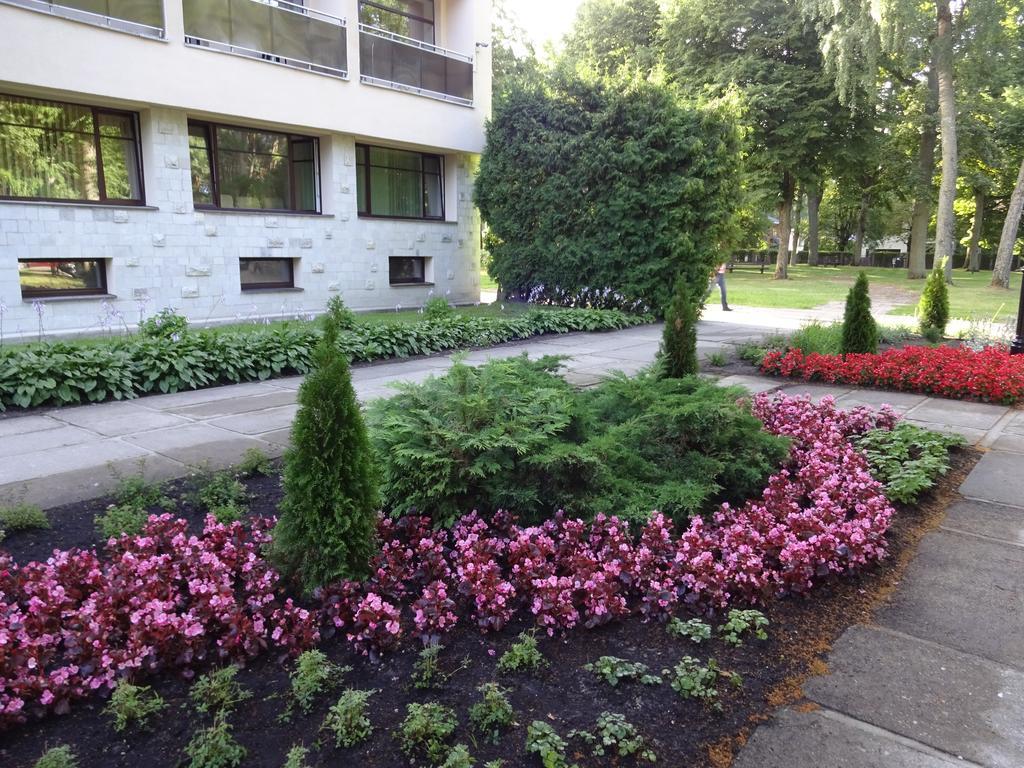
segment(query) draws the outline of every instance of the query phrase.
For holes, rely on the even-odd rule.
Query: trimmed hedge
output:
[[[150,393],[167,393],[303,373],[309,371],[312,352],[323,331],[314,323],[299,323],[235,332],[191,331],[174,338],[130,336],[101,345],[70,342],[0,347],[0,412],[9,407],[57,406],[133,398]],[[354,362],[423,355],[471,347],[483,347],[550,333],[614,330],[651,322],[650,318],[613,310],[563,309],[546,311],[532,310],[513,318],[455,317],[411,323],[362,324],[340,333],[339,347]]]

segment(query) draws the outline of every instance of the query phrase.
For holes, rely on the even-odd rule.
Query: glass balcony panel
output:
[[[225,42],[229,42],[231,38],[230,0],[183,0],[185,36]]]
[[[273,53],[271,27],[273,10],[271,6],[251,0],[230,3],[232,44],[249,50]]]
[[[363,27],[360,37],[361,73],[364,77],[427,92],[427,95],[447,96],[459,101],[471,102],[473,97],[473,63],[431,49],[389,38]]]
[[[446,59],[446,69],[447,93],[462,99],[473,100],[473,67],[472,63],[451,59]]]
[[[44,0],[0,0],[3,3],[20,6],[101,26],[145,35],[162,37],[164,25],[163,10],[163,0],[59,0],[59,2],[48,2]]]

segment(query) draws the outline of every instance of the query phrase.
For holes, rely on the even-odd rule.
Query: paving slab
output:
[[[1024,507],[1024,461],[1019,454],[998,451],[987,452],[974,468],[960,488],[960,493],[966,497],[1019,507]]]
[[[281,449],[288,447],[290,445],[292,429],[286,428],[257,435],[258,439],[266,442]]]
[[[266,443],[206,424],[191,424],[187,426],[147,432],[125,438],[126,442],[142,447],[153,453],[172,459],[186,466],[208,464],[215,469],[235,465],[249,448],[266,448]]]
[[[1004,432],[992,442],[990,449],[998,451],[1003,451],[1020,454],[1024,454],[1024,435],[1015,434]]]
[[[1004,428],[1004,432],[1015,435],[1024,436],[1024,412],[1018,412],[1009,422]]]
[[[987,431],[993,427],[1006,413],[1008,408],[1004,406],[937,398],[929,398],[925,402],[909,411],[906,416],[915,421]]]
[[[223,399],[210,402],[170,409],[163,413],[170,413],[196,420],[205,420],[223,416],[233,415],[268,409],[274,407],[293,404],[296,400],[296,390],[279,389],[275,391],[231,399]]]
[[[297,404],[288,405],[265,409],[261,411],[224,417],[206,423],[210,426],[246,435],[254,435],[288,427],[292,424],[298,408]]]
[[[964,438],[969,445],[976,446],[980,444],[987,435],[987,431],[961,426],[925,421],[911,418],[906,414],[904,414],[904,422],[916,426],[933,431],[953,435],[958,435]]]
[[[563,375],[566,381],[575,387],[584,388],[590,387],[596,385],[605,377],[600,374],[593,372],[585,372],[581,370],[568,370]]]
[[[44,430],[18,435],[10,435],[0,440],[0,458],[7,457],[20,457],[31,453],[90,442],[98,439],[95,433],[77,427],[66,425],[62,425],[57,428]],[[0,468],[0,483],[4,478],[4,470]]]
[[[860,406],[866,406],[877,408],[883,405],[889,405],[899,411],[905,412],[922,404],[927,400],[927,396],[907,393],[862,389],[856,389],[838,399],[838,405],[845,409]]]
[[[938,530],[925,536],[898,589],[876,616],[879,624],[916,637],[979,656],[1024,671],[1024,553],[1024,548],[980,537]]]
[[[133,402],[143,407],[159,410],[166,410],[226,399],[233,399],[272,392],[276,389],[267,382],[250,382],[246,383],[181,392],[163,395],[154,395],[141,398]]]
[[[809,679],[804,687],[809,699],[856,719],[989,768],[1020,768],[1024,763],[1024,674],[993,662],[882,628],[858,625],[847,630],[836,643],[829,659],[830,674]]]
[[[819,402],[828,395],[838,399],[851,392],[851,387],[839,387],[807,383],[805,384],[799,383],[785,386],[780,391],[784,394],[791,397],[796,396],[809,395],[815,403]]]
[[[272,379],[265,382],[274,388],[292,390],[297,390],[305,379],[305,376],[293,376],[279,379]]]
[[[779,389],[780,385],[778,380],[763,377],[747,375],[730,375],[718,380],[718,385],[723,387],[736,386],[742,387],[751,393],[755,394]]]
[[[852,768],[962,768],[964,763],[925,749],[886,732],[826,710],[805,712],[783,709],[767,724],[759,727],[733,764],[734,768]]]
[[[149,455],[149,451],[141,447],[112,438],[101,439],[93,437],[90,441],[73,445],[68,445],[18,454],[15,458],[8,458],[0,462],[0,484],[18,483],[39,478],[47,479],[56,474],[84,469],[91,469],[101,474],[106,472],[107,463],[143,458]]]
[[[942,525],[943,529],[967,533],[987,537],[1015,545],[1024,546],[1024,508],[1012,507],[976,501],[965,500],[958,502],[948,509],[946,518]]]
[[[52,413],[53,418],[88,430],[97,434],[110,437],[124,435],[142,431],[188,424],[189,420],[167,412],[147,408],[132,402],[112,402],[61,409]],[[243,402],[248,398],[240,398],[221,402]]]
[[[0,420],[0,440],[11,436],[20,435],[62,427],[63,423],[46,415],[23,415],[10,412]]]
[[[647,342],[632,346],[606,349],[600,350],[598,354],[604,356],[632,362],[639,362],[647,364],[654,361],[658,353],[659,347],[658,343],[652,342]]]

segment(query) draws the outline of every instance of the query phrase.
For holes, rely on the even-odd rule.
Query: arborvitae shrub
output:
[[[284,573],[298,579],[307,590],[342,579],[365,576],[374,548],[374,535],[378,496],[377,480],[365,426],[351,381],[348,363],[338,350],[338,326],[328,317],[323,338],[314,352],[314,366],[298,392],[299,409],[293,426],[291,444],[285,455],[283,477],[285,494],[280,506],[280,519],[275,529],[274,546],[275,559]]]
[[[673,296],[665,315],[665,327],[662,346],[666,376],[674,378],[697,374],[699,365],[697,353],[697,323],[699,316],[699,307],[684,277],[680,276],[677,280]]]
[[[928,277],[918,305],[918,317],[921,333],[927,337],[941,340],[947,326],[950,312],[948,290],[945,280],[944,260],[941,264],[936,264]]]
[[[871,303],[867,274],[862,271],[848,294],[845,308],[842,335],[842,353],[876,353],[878,349],[878,331],[876,323],[871,313]]]

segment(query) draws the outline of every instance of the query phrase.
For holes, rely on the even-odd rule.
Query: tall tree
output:
[[[1011,198],[1000,239],[992,281],[993,287],[1009,288],[1011,268],[1014,248],[1017,238],[1021,217],[1024,210],[1024,160],[1022,160],[1016,183]]]
[[[573,61],[587,63],[603,74],[610,74],[624,66],[637,70],[646,75],[655,69],[660,59],[660,28],[661,14],[658,0],[586,0],[579,9],[573,29],[565,40],[564,57]]]
[[[796,0],[673,0],[668,4],[663,25],[665,67],[684,88],[719,95],[738,88],[743,103],[751,146],[747,163],[761,180],[766,199],[776,203],[779,224],[775,277],[787,279],[793,207],[798,179],[814,176],[821,145],[829,140],[829,119],[840,111],[831,82],[824,71],[817,37],[812,26],[802,18]]]

